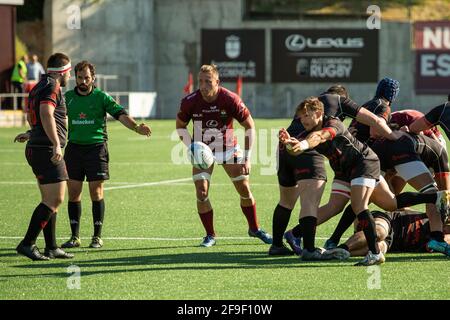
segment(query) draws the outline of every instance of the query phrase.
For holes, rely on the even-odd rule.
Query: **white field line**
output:
[[[104,188],[105,191],[112,190],[120,189],[137,188],[149,186],[153,186],[157,185],[168,184],[179,182],[183,182],[188,181],[193,179],[191,178],[182,178],[184,179],[168,180],[160,181],[156,182],[144,183],[127,185],[112,187],[108,187]]]
[[[103,240],[123,240],[134,241],[138,240],[147,241],[192,241],[201,240],[201,237],[185,238],[171,238],[149,237],[102,237]],[[257,238],[248,237],[250,236],[244,237],[240,237],[235,236],[231,237],[216,237],[216,239],[221,240],[254,240]],[[17,236],[0,236],[0,240],[18,240],[23,239],[23,237]],[[317,237],[314,239],[323,240],[329,239],[328,237]],[[89,240],[92,238],[79,238],[82,240]],[[57,238],[61,240],[67,239],[62,237]]]
[[[154,182],[150,183],[134,182],[107,182],[106,185],[114,185],[126,187],[134,187],[132,188],[143,186],[154,186],[164,184],[171,184],[174,186],[189,186],[193,185],[192,181],[190,182],[175,182],[170,180],[168,181]],[[0,185],[36,185],[36,181],[24,181],[20,182],[16,181],[0,181]],[[278,186],[278,184],[274,183],[251,183],[251,186]],[[216,183],[212,182],[212,186],[232,186],[231,182],[227,183]],[[191,178],[179,179],[185,181],[193,180]],[[111,190],[111,188],[118,188],[116,187],[105,187],[105,190]]]

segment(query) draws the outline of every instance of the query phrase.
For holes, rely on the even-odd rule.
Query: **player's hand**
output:
[[[406,125],[405,125],[401,127],[400,130],[405,132],[409,132],[409,127]]]
[[[16,136],[14,140],[14,143],[17,142],[23,143],[29,140],[30,139],[30,135],[27,131],[26,133],[22,133]]]
[[[286,149],[288,153],[294,156],[300,155],[303,151],[300,147],[300,142],[298,139],[294,138],[290,138],[290,139],[286,141]]]
[[[136,127],[136,132],[140,134],[140,135],[144,135],[148,137],[150,137],[152,132],[150,127],[145,124],[146,123],[141,123],[140,125]]]
[[[245,161],[243,165],[242,166],[242,175],[249,175],[251,170],[251,163],[250,159],[245,159]]]
[[[59,146],[61,145],[56,145],[58,146],[53,146],[53,155],[51,159],[50,159],[52,163],[56,164],[61,161],[63,160],[63,156],[61,147]]]
[[[283,128],[279,130],[279,135],[278,133],[279,141],[280,143],[286,145],[291,137],[285,128]]]

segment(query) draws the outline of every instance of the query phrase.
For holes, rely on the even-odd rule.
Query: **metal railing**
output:
[[[26,110],[25,103],[29,95],[28,93],[0,93],[0,111],[7,110],[11,110],[15,111],[22,110]],[[108,94],[119,104],[121,104],[127,111],[129,108],[129,96],[130,92],[109,92]],[[19,107],[18,102],[18,98],[22,98],[22,106]]]

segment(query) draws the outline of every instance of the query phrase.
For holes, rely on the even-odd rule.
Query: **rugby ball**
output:
[[[210,168],[215,161],[214,156],[210,148],[206,144],[202,142],[196,141],[189,146],[188,155],[191,162],[194,167],[200,169],[204,170]]]

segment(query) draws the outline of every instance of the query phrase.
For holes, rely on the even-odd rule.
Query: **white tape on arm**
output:
[[[299,145],[301,151],[305,151],[309,149],[310,145],[309,147],[309,144],[307,140],[302,140]]]

